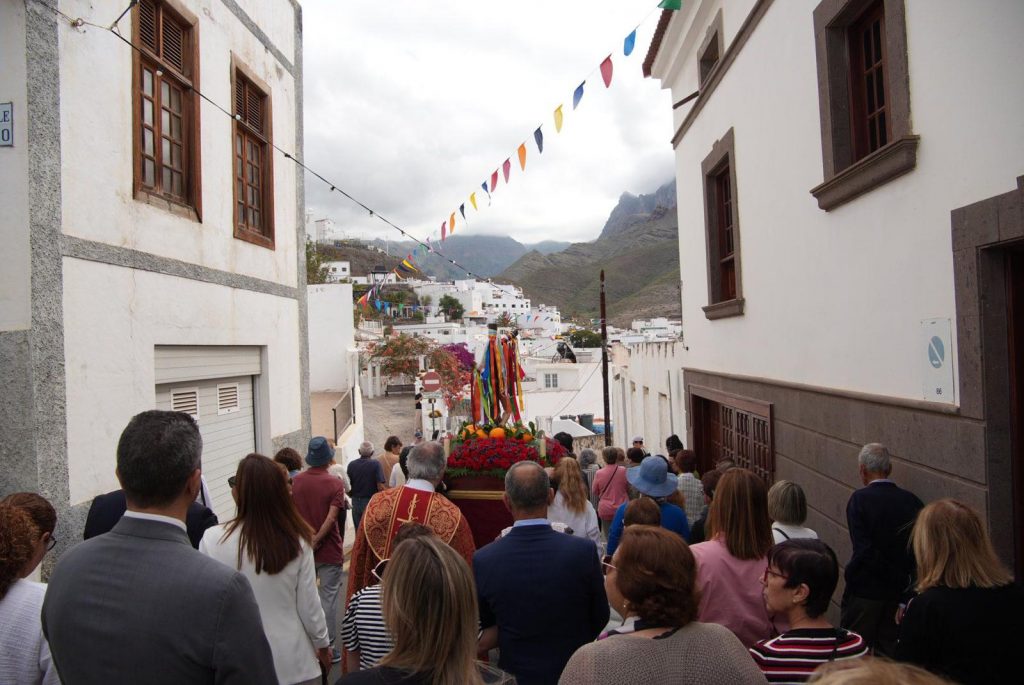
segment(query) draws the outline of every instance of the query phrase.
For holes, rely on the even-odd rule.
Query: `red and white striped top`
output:
[[[868,648],[862,637],[856,633],[842,629],[820,628],[791,630],[777,637],[759,642],[749,650],[755,662],[765,675],[769,683],[785,684],[790,683],[805,683],[817,667],[828,662],[862,657],[868,653]]]

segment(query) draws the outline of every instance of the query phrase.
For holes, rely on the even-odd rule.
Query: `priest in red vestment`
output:
[[[399,528],[406,522],[413,521],[428,526],[440,538],[452,547],[471,565],[475,547],[471,530],[458,507],[441,495],[435,494],[435,488],[443,479],[447,462],[442,445],[437,441],[421,443],[413,448],[407,457],[408,479],[404,486],[379,492],[370,500],[356,534],[351,556],[346,602],[363,587],[378,582],[371,573],[380,561],[390,558],[394,539]]]

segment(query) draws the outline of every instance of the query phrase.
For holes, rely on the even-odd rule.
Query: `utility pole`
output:
[[[602,348],[602,371],[603,393],[604,427],[604,438],[605,446],[611,446],[612,442],[610,415],[610,402],[608,372],[608,360],[605,287],[605,276],[603,268],[600,273],[600,313]]]

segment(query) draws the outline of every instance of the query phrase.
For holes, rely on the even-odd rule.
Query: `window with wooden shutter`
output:
[[[714,319],[743,314],[744,303],[741,286],[740,263],[739,215],[737,205],[736,174],[734,136],[731,128],[713,147],[711,152],[702,163],[702,173],[704,180],[707,258],[708,288],[708,305],[702,308],[707,318]]]
[[[198,170],[198,129],[197,102],[193,94],[196,84],[195,27],[176,14],[164,3],[157,0],[141,0],[135,9],[134,37],[139,49],[134,54],[135,171],[134,176],[136,190],[199,210]]]
[[[272,181],[271,132],[269,112],[269,98],[265,91],[259,87],[240,69],[236,69],[234,76],[234,110],[235,118],[233,140],[233,169],[235,237],[269,248],[274,248]]]
[[[700,463],[697,468],[702,473],[714,468],[721,459],[730,459],[737,466],[751,470],[769,485],[774,481],[775,470],[772,407],[770,403],[750,398],[741,397],[704,387],[689,386],[695,445]]]

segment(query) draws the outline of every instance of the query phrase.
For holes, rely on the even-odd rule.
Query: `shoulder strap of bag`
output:
[[[777,532],[781,535],[787,540],[789,540],[790,536],[785,533],[784,531],[777,527],[773,527],[773,531]]]

